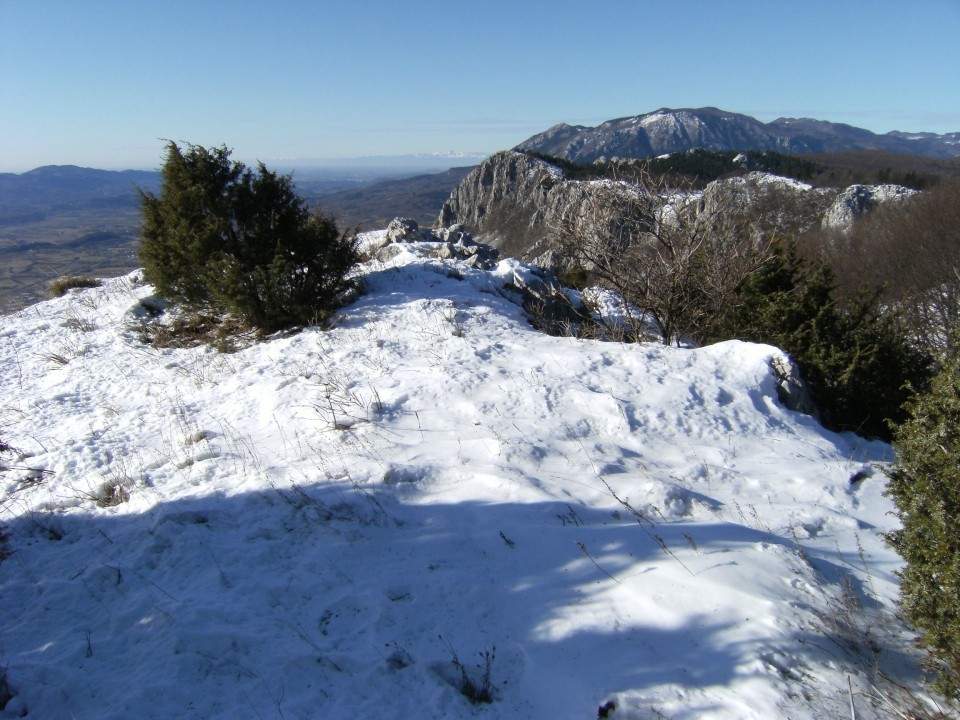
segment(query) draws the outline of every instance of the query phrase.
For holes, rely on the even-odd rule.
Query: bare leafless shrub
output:
[[[72,359],[81,357],[87,354],[89,350],[89,346],[83,342],[79,336],[65,336],[57,349],[44,352],[41,356],[46,360],[56,365],[61,366],[67,365]]]
[[[130,494],[124,483],[117,479],[107,481],[102,484],[94,496],[95,501],[98,506],[103,508],[116,506],[130,500]]]
[[[82,332],[89,332],[96,329],[96,325],[88,320],[85,319],[78,316],[73,316],[64,321],[64,327]]]
[[[445,643],[452,656],[451,662],[458,676],[456,684],[460,693],[474,705],[492,703],[494,699],[492,675],[492,667],[495,660],[496,647],[478,653],[483,663],[477,665],[478,673],[471,674],[460,660],[456,652],[447,640],[440,636],[441,641]]]
[[[347,430],[358,424],[375,421],[383,413],[383,404],[377,390],[371,386],[365,391],[354,388],[352,384],[336,376],[331,376],[319,385],[324,400],[314,404],[314,408],[323,421],[332,429]]]
[[[43,358],[58,366],[64,366],[68,364],[71,359],[64,354],[55,352],[44,353]]]
[[[209,439],[211,435],[210,431],[204,430],[201,429],[186,435],[184,439],[184,446],[191,446],[207,440]]]
[[[560,220],[561,252],[623,298],[627,322],[634,337],[645,337],[647,323],[652,320],[665,344],[679,343],[685,339],[701,340],[711,334],[710,327],[735,298],[736,287],[748,276],[762,266],[768,255],[768,238],[755,213],[749,211],[749,197],[737,192],[719,193],[708,199],[686,187],[667,187],[664,181],[645,176],[638,182],[583,183],[577,202],[572,203]]]
[[[8,543],[9,537],[6,526],[0,521],[0,564],[11,555]],[[12,451],[12,448],[3,441],[2,437],[0,437],[0,456],[4,453]],[[4,463],[0,460],[0,473],[7,469]],[[0,505],[0,509],[5,509],[6,501],[10,494],[7,494],[2,505]],[[3,703],[0,703],[1,708]]]

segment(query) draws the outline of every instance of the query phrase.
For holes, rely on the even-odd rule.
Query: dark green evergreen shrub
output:
[[[147,192],[140,192],[143,217],[140,256],[146,280],[154,285],[159,295],[191,308],[204,307],[235,315],[261,330],[269,331],[322,321],[352,285],[348,274],[359,258],[354,235],[340,232],[331,216],[311,214],[305,202],[295,194],[291,179],[271,172],[261,163],[255,172],[232,160],[226,147],[208,149],[191,145],[184,151],[171,141],[167,148],[159,197]]]
[[[148,192],[140,192],[142,220],[139,254],[146,280],[155,286],[158,295],[189,306],[198,306],[212,302],[211,286],[207,278],[207,267],[212,257],[235,243],[236,230],[232,222],[234,201],[232,196],[244,170],[242,164],[229,162],[230,152],[225,147],[208,149],[191,145],[185,154],[175,143],[169,142],[161,174],[162,181],[159,198]]]
[[[909,419],[895,430],[894,437],[897,458],[886,493],[894,501],[902,528],[889,534],[887,539],[907,563],[901,573],[901,605],[905,619],[922,631],[921,643],[929,650],[928,660],[934,675],[936,689],[953,702],[960,703],[960,355],[954,352],[933,379],[929,391],[908,403]]]
[[[890,439],[889,421],[897,422],[906,417],[902,405],[911,395],[909,385],[922,389],[929,377],[930,358],[911,346],[892,316],[882,308],[875,293],[862,292],[858,297],[841,304],[833,299],[835,284],[832,272],[824,263],[803,261],[793,243],[776,243],[770,258],[760,271],[750,276],[738,287],[735,301],[722,319],[713,340],[735,338],[775,345],[787,351],[800,366],[825,425],[838,430],[852,430],[868,436]]]

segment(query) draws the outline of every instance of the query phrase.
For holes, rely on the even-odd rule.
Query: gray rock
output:
[[[405,243],[426,243],[424,250],[427,256],[464,261],[470,267],[481,269],[490,269],[499,259],[499,252],[491,246],[476,242],[463,225],[454,225],[448,228],[432,229],[421,229],[416,221],[406,218],[396,218],[389,223],[384,236],[384,241],[375,249],[378,259],[388,260],[400,252],[398,245]]]
[[[588,233],[595,225],[599,231],[611,231],[642,206],[646,191],[634,183],[605,180],[585,181],[567,179],[561,169],[545,161],[513,150],[495,154],[475,169],[452,191],[437,220],[438,233],[467,233],[507,255],[561,270],[565,259],[557,252],[564,218],[574,217],[589,218],[593,226],[581,228]],[[860,215],[880,203],[902,200],[914,192],[898,186],[853,186],[842,192],[835,188],[814,188],[803,183],[764,173],[752,172],[745,175],[713,181],[702,193],[691,193],[676,203],[682,211],[714,213],[719,207],[743,210],[754,232],[765,236],[806,231],[815,227],[846,228]]]
[[[429,241],[434,239],[429,230],[421,230],[418,223],[414,220],[406,218],[398,217],[390,222],[386,230],[386,244],[395,243]]]
[[[604,208],[603,223],[612,220],[624,210],[625,201],[637,192],[636,185],[607,181],[588,182],[568,180],[559,168],[542,160],[515,151],[504,151],[493,156],[479,166],[455,188],[441,210],[437,225],[441,228],[464,228],[480,241],[497,249],[505,255],[535,261],[557,245],[562,219],[569,213],[582,213],[588,204]]]
[[[861,185],[857,184],[849,187],[838,195],[823,216],[822,225],[825,229],[839,231],[845,233],[851,230],[856,220],[878,206],[887,203],[901,202],[915,195],[917,191],[900,186],[888,184],[882,185]]]
[[[778,400],[786,407],[792,410],[816,417],[818,417],[818,411],[801,376],[799,368],[788,355],[775,355],[770,362],[771,371],[776,379]]]

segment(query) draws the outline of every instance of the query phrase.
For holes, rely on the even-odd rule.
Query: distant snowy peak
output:
[[[716,151],[772,150],[789,153],[876,150],[895,153],[947,158],[960,155],[960,133],[947,134],[890,132],[882,135],[848,125],[807,118],[780,118],[767,124],[749,116],[708,107],[696,109],[661,109],[646,114],[610,120],[593,127],[559,124],[519,144],[516,148],[536,151],[576,162],[592,162],[604,157],[649,157],[698,148]]]

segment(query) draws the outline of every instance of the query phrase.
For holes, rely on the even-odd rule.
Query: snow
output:
[[[874,717],[865,634],[881,647],[884,666],[910,686],[909,633],[894,620],[898,558],[880,539],[893,525],[882,490],[889,446],[831,432],[778,404],[769,364],[778,349],[732,341],[694,350],[542,336],[530,326],[509,281],[529,268],[510,260],[487,272],[430,257],[411,242],[386,262],[372,260],[361,268],[367,291],[326,330],[309,329],[222,355],[208,348],[154,349],[140,342],[134,327],[153,291],[132,274],[0,318],[3,439],[22,453],[1,476],[7,557],[0,565],[0,664],[15,695],[0,716],[40,718],[592,718],[610,701],[613,718],[816,718],[849,713],[848,677],[860,717]],[[478,686],[488,666],[493,703],[473,706],[459,690],[462,676],[455,659]],[[119,483],[129,501],[97,504]],[[863,605],[849,624],[847,595]]]
[[[751,182],[760,185],[767,185],[776,188],[787,188],[799,191],[809,191],[813,189],[812,185],[795,179],[759,171],[752,171],[745,176],[744,182]]]

